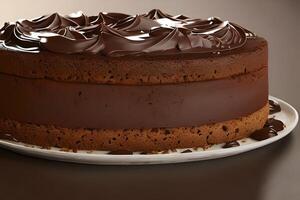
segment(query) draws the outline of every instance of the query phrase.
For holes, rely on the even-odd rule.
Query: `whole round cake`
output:
[[[204,147],[214,144],[231,142],[248,136],[255,131],[263,127],[269,114],[268,95],[268,57],[266,40],[238,25],[218,18],[194,19],[182,15],[172,16],[156,9],[147,13],[133,16],[120,13],[100,13],[96,16],[87,16],[80,12],[66,16],[62,16],[56,13],[31,20],[20,20],[14,23],[7,23],[0,30],[0,138],[46,147],[55,147],[71,149],[152,152],[179,148]]]

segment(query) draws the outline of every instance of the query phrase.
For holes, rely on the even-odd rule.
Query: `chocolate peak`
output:
[[[86,53],[99,54],[111,56],[138,55],[148,53],[168,54],[187,53],[213,53],[238,48],[243,46],[249,37],[254,37],[253,33],[233,23],[227,21],[223,21],[218,18],[200,19],[194,19],[181,15],[173,16],[165,13],[158,9],[154,9],[145,14],[131,16],[131,15],[120,13],[105,13],[101,12],[96,16],[87,16],[80,12],[66,16],[62,16],[57,13],[47,15],[31,20],[22,20],[15,23],[6,23],[0,30],[0,44],[9,49],[27,52],[37,53],[42,50],[46,50],[59,53],[73,54],[78,53]]]

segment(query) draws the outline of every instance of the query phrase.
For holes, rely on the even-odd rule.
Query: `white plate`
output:
[[[59,148],[43,149],[37,146],[23,144],[23,143],[4,140],[0,140],[0,147],[6,148],[19,153],[42,158],[61,161],[79,163],[103,165],[131,165],[154,164],[176,163],[215,159],[234,155],[255,149],[272,143],[288,135],[295,127],[298,121],[298,113],[292,106],[280,99],[270,96],[269,99],[274,100],[280,104],[282,111],[273,115],[277,119],[281,120],[286,125],[285,129],[279,132],[277,136],[261,141],[256,141],[249,138],[243,139],[239,142],[240,146],[225,149],[221,148],[223,144],[214,145],[206,150],[200,149],[196,150],[190,149],[194,152],[186,153],[180,153],[184,149],[179,149],[174,152],[155,154],[143,155],[136,153],[132,155],[110,155],[103,151],[85,151],[71,152],[61,151]]]

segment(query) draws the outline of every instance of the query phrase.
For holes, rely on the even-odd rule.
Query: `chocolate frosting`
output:
[[[198,82],[175,84],[153,85],[137,85],[133,86],[125,85],[110,85],[60,82],[43,79],[29,79],[10,75],[0,74],[0,90],[2,95],[0,99],[0,118],[18,120],[16,121],[38,124],[45,124],[68,128],[115,129],[146,128],[161,128],[184,127],[197,126],[225,121],[246,116],[260,109],[267,104],[268,98],[268,72],[266,67],[260,71],[226,79]]]
[[[85,53],[100,54],[108,56],[140,55],[146,53],[156,54],[201,53],[216,53],[242,47],[246,42],[248,38],[255,37],[253,33],[243,28],[236,24],[213,17],[205,20],[201,19],[193,19],[182,15],[172,16],[157,9],[154,9],[146,14],[136,15],[132,16],[127,14],[119,13],[107,13],[101,12],[96,16],[87,16],[80,12],[66,16],[62,16],[56,13],[31,20],[20,20],[15,23],[6,23],[0,30],[0,43],[8,49],[36,53],[42,50],[46,50],[58,53],[74,54],[77,53]]]

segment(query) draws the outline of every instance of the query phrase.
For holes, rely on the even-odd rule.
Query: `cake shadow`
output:
[[[237,199],[252,200],[261,199],[263,189],[268,179],[269,172],[272,168],[288,150],[293,142],[293,134],[290,135],[279,141],[259,149],[239,155],[215,160],[176,164],[137,166],[100,166],[75,164],[52,161],[28,157],[0,149],[0,157],[3,159],[0,162],[0,168],[2,172],[6,171],[1,176],[3,181],[19,179],[20,181],[13,186],[8,184],[4,187],[2,187],[2,191],[11,193],[17,197],[24,197],[29,198],[33,196],[39,196],[44,199],[52,199],[57,195],[68,198],[77,199],[87,198],[88,199],[100,197],[107,199],[150,199],[190,199],[196,196],[202,199]],[[40,188],[37,193],[34,188]],[[48,189],[51,184],[52,190]]]

